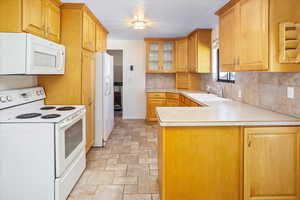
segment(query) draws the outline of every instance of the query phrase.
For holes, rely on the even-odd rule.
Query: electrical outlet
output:
[[[287,97],[290,99],[294,99],[294,87],[287,87]]]
[[[240,88],[238,91],[238,98],[242,98],[242,92]]]

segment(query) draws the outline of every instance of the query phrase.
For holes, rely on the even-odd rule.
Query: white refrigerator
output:
[[[95,138],[94,147],[100,147],[104,146],[110,135],[113,129],[114,125],[114,98],[113,64],[113,57],[106,53],[96,53],[96,73],[95,80],[96,78],[95,84],[96,82],[95,91]]]

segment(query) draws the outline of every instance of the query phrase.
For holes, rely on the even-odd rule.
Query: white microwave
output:
[[[0,75],[13,75],[22,74],[26,75],[49,74],[64,74],[65,68],[65,48],[64,46],[48,40],[26,33],[0,33]]]

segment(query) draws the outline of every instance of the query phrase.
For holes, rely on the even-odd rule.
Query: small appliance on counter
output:
[[[0,199],[15,200],[66,200],[69,194],[84,170],[86,166],[86,154],[85,150],[86,138],[86,127],[85,106],[48,106],[44,105],[45,94],[43,88],[39,87],[32,88],[0,91],[0,156],[1,160],[0,169]]]
[[[16,74],[30,75],[41,74],[39,75],[48,74],[64,74],[65,68],[65,48],[64,46],[48,40],[26,33],[0,33],[0,75],[7,75]]]

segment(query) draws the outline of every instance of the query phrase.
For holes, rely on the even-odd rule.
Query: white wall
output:
[[[20,88],[32,87],[37,86],[37,80],[35,76],[25,76],[20,75],[16,76],[0,76],[0,90],[4,90]]]
[[[123,119],[144,119],[146,115],[146,108],[145,85],[145,48],[143,40],[118,40],[108,39],[108,49],[113,50],[123,50]],[[134,65],[134,71],[130,71],[130,65]]]

